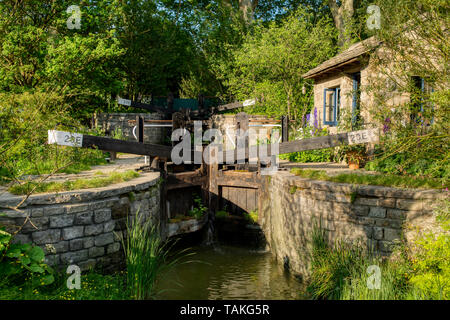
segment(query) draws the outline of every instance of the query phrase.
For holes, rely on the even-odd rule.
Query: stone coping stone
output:
[[[171,223],[168,224],[168,237],[171,237],[177,235],[188,233],[195,232],[203,228],[208,220],[206,215],[200,219],[193,219],[182,221]]]
[[[23,201],[25,196],[23,195],[19,196],[6,193],[0,196],[0,208],[9,208],[14,207],[23,202],[20,207],[26,207],[32,205],[46,205],[68,203],[74,203],[87,202],[95,200],[118,196],[118,195],[134,191],[141,191],[149,188],[157,184],[159,180],[160,174],[159,172],[152,172],[148,173],[142,173],[140,177],[135,178],[126,182],[114,184],[103,187],[69,191],[54,193],[48,193],[34,194]]]
[[[384,186],[364,185],[331,182],[329,181],[314,180],[297,176],[289,172],[280,171],[271,177],[283,183],[305,189],[312,189],[324,191],[334,192],[351,193],[355,192],[359,195],[373,197],[387,197],[407,199],[416,199],[420,200],[425,199],[444,199],[447,195],[439,189],[409,189],[389,187]]]

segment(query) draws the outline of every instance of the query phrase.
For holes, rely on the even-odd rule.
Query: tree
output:
[[[332,56],[335,52],[334,42],[335,36],[334,28],[330,19],[322,19],[315,25],[311,23],[311,16],[302,9],[298,10],[279,25],[273,21],[268,28],[259,25],[253,33],[247,36],[241,48],[235,51],[234,58],[235,70],[229,77],[228,83],[232,92],[238,100],[243,100],[256,97],[262,102],[259,111],[274,115],[287,114],[291,116],[298,117],[305,113],[309,107],[310,95],[302,93],[303,85],[310,87],[302,77],[305,72]]]
[[[351,27],[351,20],[355,12],[354,4],[354,0],[344,0],[340,1],[334,0],[328,0],[328,2],[334,21],[336,27],[339,33],[338,44],[340,48],[345,48],[351,41],[350,29]],[[339,1],[340,5],[337,5]]]
[[[138,101],[144,96],[152,94],[157,95],[165,95],[170,91],[174,92],[178,90],[181,78],[188,73],[191,68],[190,64],[195,58],[194,46],[191,35],[176,24],[173,17],[158,9],[155,1],[140,1],[136,0],[128,1],[116,0],[116,19],[115,24],[118,30],[117,36],[121,46],[126,52],[119,61],[119,68],[125,71],[125,88],[123,95]]]
[[[21,92],[42,90],[55,92],[63,97],[64,102],[72,105],[71,112],[75,115],[87,117],[95,108],[105,104],[106,96],[112,92],[117,91],[120,84],[117,79],[120,79],[119,72],[113,65],[114,60],[123,53],[114,37],[114,30],[108,23],[110,17],[111,7],[108,1],[91,1],[79,6],[82,12],[81,29],[69,29],[66,22],[70,16],[65,10],[72,4],[68,1],[38,1],[34,0],[26,1],[7,0],[0,2],[0,92]]]

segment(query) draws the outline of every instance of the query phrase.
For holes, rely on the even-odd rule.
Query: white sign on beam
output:
[[[61,131],[53,130],[48,130],[48,144],[55,144],[63,146],[80,147],[82,147],[83,135],[81,134]]]
[[[131,102],[133,101],[126,99],[118,98],[118,104],[127,106],[131,106]]]
[[[250,100],[245,100],[243,103],[243,105],[244,107],[254,105],[256,104],[256,99],[248,99]]]
[[[369,129],[367,130],[362,130],[358,131],[348,132],[348,143],[349,145],[358,144],[369,143],[378,142],[379,140],[379,129]]]

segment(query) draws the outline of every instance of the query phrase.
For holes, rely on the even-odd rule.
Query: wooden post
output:
[[[282,116],[282,121],[281,119],[282,127],[282,142],[288,142],[289,140],[289,117],[287,116]]]
[[[139,143],[143,143],[144,141],[144,121],[143,117],[139,116],[136,117],[137,135],[138,141]]]
[[[217,184],[218,170],[218,163],[214,163],[208,165],[209,197],[209,207],[212,212],[216,212],[218,209],[219,193],[219,189]],[[209,159],[213,159],[217,155],[218,151],[218,147],[213,147],[208,150],[210,150]]]
[[[203,113],[205,110],[205,99],[203,94],[200,94],[198,97],[198,107],[199,113]]]
[[[169,113],[170,111],[171,113],[175,110],[173,109],[174,107],[174,94],[171,92],[169,92],[167,99]]]
[[[238,142],[240,138],[239,137],[244,135],[244,134],[248,132],[249,126],[249,115],[243,112],[236,114],[235,118],[236,140],[235,159],[236,163],[237,163],[238,158]],[[243,154],[248,154],[249,142],[249,138],[248,134],[246,134],[244,140],[245,138],[244,143],[245,153]],[[245,164],[237,164],[238,165],[235,167],[239,170],[248,170],[248,164],[247,160]],[[238,136],[237,131],[240,130],[240,136]],[[244,158],[245,160],[245,155]]]

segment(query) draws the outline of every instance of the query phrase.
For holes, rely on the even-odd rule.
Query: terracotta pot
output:
[[[357,163],[351,163],[351,161],[348,165],[350,170],[355,170],[359,169],[359,164]]]

